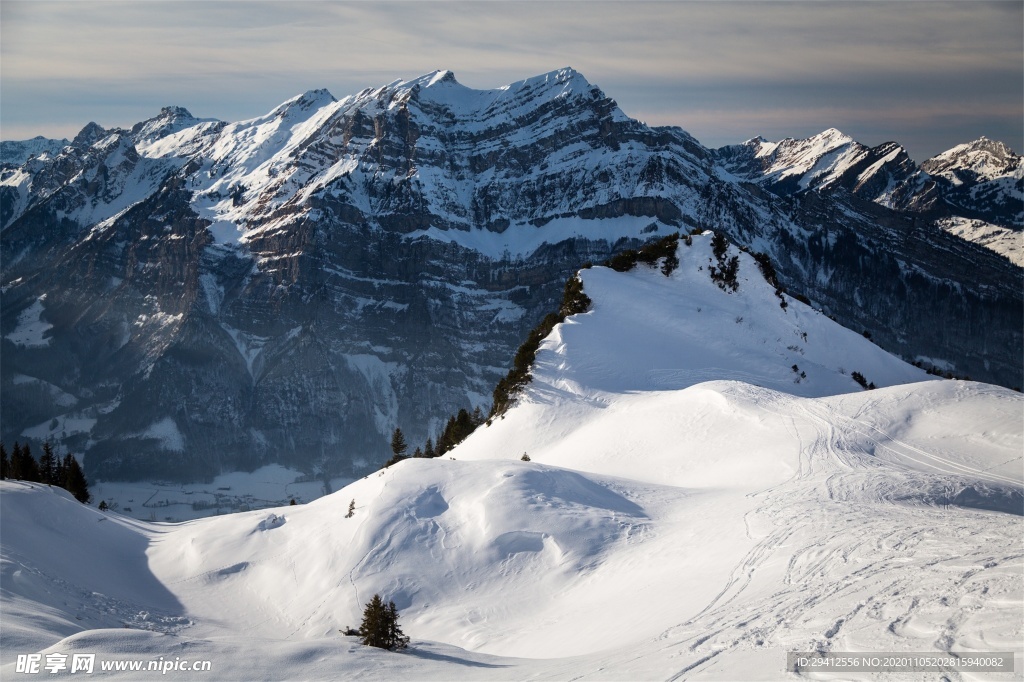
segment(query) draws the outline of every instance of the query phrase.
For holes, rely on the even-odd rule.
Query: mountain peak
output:
[[[333,94],[324,88],[308,90],[284,102],[272,111],[270,115],[282,115],[288,112],[295,111],[306,111],[312,109],[317,109],[337,101]]]
[[[186,118],[191,119],[195,117],[186,108],[178,106],[166,106],[161,108],[160,116],[170,118]]]
[[[592,90],[598,90],[582,74],[573,68],[567,66],[523,80],[513,86],[528,87],[534,87],[546,84],[561,86],[562,94],[567,94],[571,92],[580,93],[586,93]]]
[[[457,82],[454,72],[447,70],[438,70],[422,78],[424,79],[429,79],[426,84],[426,88],[441,83],[457,83]]]
[[[1018,156],[1013,150],[1004,143],[1000,141],[981,136],[975,140],[957,145],[952,148],[933,157],[935,159],[962,155],[974,152],[988,153],[1000,158],[1009,158]]]
[[[853,138],[839,130],[835,128],[829,128],[824,131],[808,139],[812,140],[823,141],[834,147],[855,142]]]
[[[988,180],[1007,175],[1018,177],[1024,174],[1024,160],[1003,142],[982,136],[973,141],[961,144],[935,156],[921,164],[921,169],[932,175],[942,175],[957,183],[965,181],[967,177],[958,177],[963,172],[968,172],[977,179]]]
[[[91,145],[106,135],[107,131],[95,122],[90,122],[84,126],[80,132],[73,139],[72,144],[76,146],[87,146]]]
[[[180,106],[164,106],[156,116],[135,124],[131,129],[130,133],[134,142],[145,147],[165,138],[202,123],[216,122],[216,119],[200,119],[192,115],[190,111]]]

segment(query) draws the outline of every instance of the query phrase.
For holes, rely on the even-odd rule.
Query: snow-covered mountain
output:
[[[775,196],[725,170],[717,156],[679,128],[651,128],[626,116],[610,97],[568,68],[492,90],[470,90],[445,70],[337,99],[324,90],[305,92],[256,119],[232,123],[202,120],[177,107],[122,131],[91,124],[58,152],[1,171],[0,202],[3,206],[0,407],[3,441],[49,439],[85,455],[86,473],[95,478],[192,480],[279,463],[328,477],[361,475],[378,467],[388,456],[388,435],[399,425],[413,444],[435,435],[450,413],[486,403],[525,334],[557,303],[565,278],[586,262],[597,262],[655,236],[708,228],[773,259],[780,282],[844,324],[911,360],[1011,386],[1024,385],[1019,359],[1024,340],[1019,267],[905,214],[845,196]]]
[[[0,166],[7,166],[16,167],[25,164],[30,158],[43,155],[53,156],[70,143],[67,139],[51,139],[40,136],[23,141],[0,141]]]
[[[780,679],[787,651],[1017,652],[1024,632],[1020,538],[1024,530],[1022,397],[1007,389],[972,382],[935,380],[765,282],[753,258],[729,246],[720,258],[706,233],[678,243],[676,269],[641,265],[626,273],[596,266],[579,273],[591,309],[565,319],[541,344],[527,387],[513,406],[441,459],[407,459],[307,505],[202,519],[182,524],[150,524],[84,507],[60,491],[14,482],[0,482],[3,626],[0,630],[0,672],[13,675],[16,654],[97,653],[96,667],[113,660],[213,662],[213,671],[182,676],[224,679]],[[404,654],[370,650],[337,632],[358,622],[362,607],[375,592],[395,601],[412,644]],[[735,287],[712,280],[710,268],[736,257]],[[851,376],[857,370],[880,387],[864,391]],[[149,679],[124,670],[113,679]]]
[[[811,190],[825,194],[842,191],[887,207],[916,214],[963,238],[982,245],[1006,257],[1019,266],[1024,266],[1024,159],[1002,143],[982,137],[974,142],[963,144],[916,165],[901,146],[891,141],[870,149],[837,130],[831,129],[807,139],[770,142],[759,137],[742,144],[721,148],[715,152],[729,171],[782,195]]]
[[[830,129],[807,139],[800,140],[788,138],[779,142],[769,142],[759,136],[743,144],[719,149],[718,154],[727,169],[747,179],[754,180],[780,193],[792,193],[807,190],[832,190],[841,188],[853,194],[890,207],[903,206],[905,202],[899,192],[905,192],[907,183],[917,170],[904,149],[895,143],[887,143],[875,148],[866,147],[836,129]]]

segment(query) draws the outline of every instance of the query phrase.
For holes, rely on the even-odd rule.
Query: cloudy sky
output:
[[[918,162],[956,144],[983,136],[1002,140],[1021,153],[1024,140],[1024,2],[903,0],[899,2],[778,1],[546,2],[194,2],[32,1],[2,0],[0,14],[0,138],[70,137],[92,119],[106,127],[132,125],[170,104],[185,106],[195,115],[233,121],[260,115],[291,96],[325,86],[337,97],[446,68],[468,87],[491,88],[571,65],[615,99],[627,114],[653,124],[682,126],[708,147],[736,143],[759,134],[769,139],[807,136],[833,126],[869,145],[897,139]]]

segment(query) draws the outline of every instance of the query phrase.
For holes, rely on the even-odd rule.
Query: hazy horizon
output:
[[[105,127],[126,127],[156,115],[164,105],[184,106],[197,117],[236,121],[260,116],[291,97],[310,89],[326,88],[339,98],[400,79],[408,80],[438,69],[449,69],[468,88],[491,89],[570,65],[615,100],[626,114],[651,124],[681,126],[708,148],[737,143],[759,135],[771,140],[807,137],[833,126],[868,146],[897,140],[917,162],[982,135],[1005,143],[1020,153],[1024,140],[1024,4],[1016,2],[486,2],[343,3],[339,2],[29,2],[6,0],[0,6],[0,139],[71,138],[91,120]]]

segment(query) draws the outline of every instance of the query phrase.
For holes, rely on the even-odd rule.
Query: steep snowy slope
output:
[[[211,660],[216,679],[739,679],[783,679],[786,650],[1018,652],[1024,631],[1022,401],[1018,393],[981,383],[919,380],[921,373],[792,299],[784,310],[750,259],[741,256],[736,291],[722,289],[709,278],[710,234],[678,246],[679,266],[670,276],[642,265],[624,274],[597,267],[581,273],[593,309],[569,318],[544,341],[527,392],[504,416],[481,428],[443,459],[403,461],[307,505],[172,524],[147,524],[99,514],[38,486],[2,482],[2,673],[13,673],[13,654],[95,652],[101,660]],[[412,644],[405,654],[366,651],[336,631],[358,622],[361,606],[376,591],[395,601]],[[838,366],[849,359],[883,388],[864,391]],[[96,541],[77,563],[57,559],[51,546],[76,547]],[[806,378],[793,371],[791,359],[806,362]],[[74,624],[99,629],[68,635]]]
[[[753,257],[728,244],[720,260],[714,251],[710,231],[678,243],[680,265],[667,276],[643,264],[624,274],[602,266],[580,271],[585,291],[594,301],[592,313],[570,319],[547,341],[537,362],[538,383],[552,380],[554,389],[623,392],[679,389],[707,380],[740,380],[800,396],[819,396],[848,392],[859,388],[852,376],[857,371],[877,387],[923,380],[928,376],[813,309],[779,293],[765,279]],[[716,283],[709,274],[733,257],[737,258],[736,291]]]

